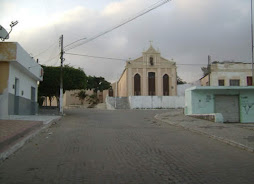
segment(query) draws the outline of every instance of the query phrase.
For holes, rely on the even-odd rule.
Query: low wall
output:
[[[130,96],[126,99],[127,98],[116,97],[118,98],[112,97],[107,97],[106,100],[107,109],[155,109],[159,109],[178,108],[184,108],[185,104],[185,97],[183,96]]]
[[[33,102],[30,100],[19,96],[17,97],[14,96],[13,94],[9,93],[8,98],[8,114],[11,115],[34,115],[38,113],[38,106],[37,102]],[[15,97],[17,101],[18,101],[17,106],[16,105],[14,102],[15,101]],[[18,112],[18,114],[15,114],[15,108]]]
[[[223,123],[224,121],[223,122],[223,117],[221,113],[212,113],[210,114],[197,114],[187,115],[189,116],[200,119],[204,119],[210,121],[218,123]]]
[[[174,108],[183,108],[185,105],[185,97],[183,96],[129,96],[129,100],[130,108],[133,109],[158,109],[163,108],[161,109]]]

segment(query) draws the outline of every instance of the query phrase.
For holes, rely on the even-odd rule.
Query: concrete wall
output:
[[[243,122],[250,122],[254,123],[254,88],[253,86],[253,90],[248,90],[241,92],[241,94],[239,98],[240,102],[240,121]]]
[[[130,96],[129,98],[130,108],[133,109],[148,109],[153,108],[151,109],[162,108],[183,108],[185,104],[184,101],[184,96]]]
[[[254,122],[254,87],[250,86],[248,87],[198,87],[191,88],[186,90],[185,97],[185,113],[186,115],[197,114],[206,114],[215,113],[215,109],[214,104],[215,95],[239,95],[240,117],[240,122],[246,123],[253,122]]]
[[[15,97],[14,95],[9,93],[8,98],[8,114],[10,115],[14,115],[14,108],[17,108],[18,110],[18,115],[35,115],[38,111],[38,104],[35,102],[31,102],[31,100],[24,98],[20,96],[16,97],[19,102],[18,105],[18,107],[15,107],[14,101]]]
[[[81,90],[72,90],[68,91],[65,91],[64,95],[63,96],[63,106],[66,107],[72,105],[82,105],[82,104],[81,100],[75,95]],[[108,95],[108,90],[104,90],[103,92],[98,91],[97,96],[100,101],[100,103],[104,103],[106,98],[107,93]],[[50,102],[48,97],[44,100],[43,105],[44,106],[50,106]],[[51,102],[51,106],[57,106],[57,100],[55,96]],[[86,94],[88,95],[92,95],[93,94],[93,90],[86,90]],[[83,104],[87,104],[89,103],[87,97],[83,102]]]
[[[107,108],[110,109],[115,108],[115,106],[119,109],[124,108],[124,109],[128,108],[133,109],[159,109],[178,108],[183,108],[184,106],[184,96],[129,96],[128,98],[124,97],[116,97],[118,98],[112,97],[107,97],[106,101],[107,105]],[[116,100],[116,105],[115,103]]]

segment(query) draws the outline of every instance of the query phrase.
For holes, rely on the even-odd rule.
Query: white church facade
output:
[[[172,60],[168,60],[162,57],[161,56],[160,52],[155,50],[151,44],[149,48],[145,53],[144,51],[142,56],[134,60],[127,61],[125,68],[120,78],[117,82],[112,84],[113,92],[113,96],[121,97],[138,96],[177,96],[177,82],[176,67],[176,63]]]

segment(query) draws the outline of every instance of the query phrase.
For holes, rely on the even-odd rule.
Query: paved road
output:
[[[154,115],[164,111],[124,110],[110,111],[77,109],[67,111],[67,115],[60,121],[45,132],[43,132],[26,145],[14,155],[0,165],[0,183],[25,183],[23,184],[32,183],[87,183],[91,184],[96,183],[106,183],[110,184],[117,183],[177,183],[181,184],[186,183],[209,183],[213,184],[218,183],[229,184],[238,183],[242,184],[254,182],[254,154],[225,144],[185,130],[184,129],[157,122],[153,119]]]

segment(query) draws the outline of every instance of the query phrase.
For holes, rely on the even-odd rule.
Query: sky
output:
[[[64,64],[68,64],[76,68],[81,67],[87,75],[101,76],[111,82],[118,80],[125,66],[125,60],[131,59],[135,59],[142,56],[142,52],[148,49],[151,41],[154,48],[160,51],[162,57],[175,60],[177,67],[177,73],[184,81],[191,82],[197,81],[202,75],[201,67],[207,65],[208,55],[211,56],[212,61],[223,61],[227,60],[239,62],[251,62],[251,18],[250,14],[251,0],[173,0],[134,20],[94,40],[65,52],[69,53],[122,59],[124,60],[114,60],[79,56],[64,54]],[[136,15],[143,10],[158,2],[159,0],[72,0],[0,0],[0,23],[8,32],[10,29],[10,23],[17,20],[19,23],[13,28],[8,41],[14,41],[19,43],[30,55],[36,59],[38,58],[40,64],[56,66],[60,66],[59,53],[59,36],[64,35],[64,46],[77,40],[84,38],[88,39],[110,29]]]

